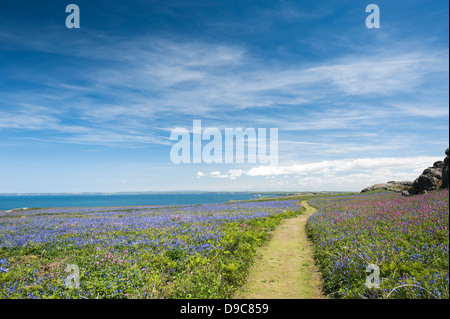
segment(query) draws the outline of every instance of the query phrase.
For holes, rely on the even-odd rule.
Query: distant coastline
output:
[[[282,192],[270,191],[263,192],[247,191],[213,191],[215,192],[207,191],[195,191],[159,191],[137,192],[87,192],[65,193],[0,193],[0,196],[50,196],[69,195],[73,196],[80,195],[138,195],[164,194],[253,194],[276,195],[285,195],[283,196],[295,195],[305,193],[312,193],[310,192],[288,192],[280,191]],[[313,192],[316,193],[330,193],[328,192]]]
[[[299,192],[199,192],[146,192],[144,193],[89,193],[67,194],[0,194],[0,211],[20,210],[25,208],[30,209],[54,208],[95,207],[117,207],[175,205],[191,205],[204,204],[223,203],[231,201],[252,200],[263,197],[268,197],[289,196],[303,194]],[[317,192],[313,194],[319,194],[322,192]],[[311,192],[304,192],[305,193],[312,194]]]
[[[186,205],[207,204],[228,202],[234,200],[251,200],[259,197],[274,196],[279,196],[281,195],[243,192],[225,192],[215,193],[211,192],[185,193],[180,192],[178,193],[111,193],[60,194],[10,194],[8,195],[0,194],[0,211],[5,211],[44,208],[70,208],[79,207],[83,208],[94,207],[120,207],[143,206],[178,205]]]

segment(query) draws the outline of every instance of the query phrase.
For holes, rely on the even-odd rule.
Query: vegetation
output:
[[[301,213],[298,201],[281,201],[181,206],[175,207],[135,208],[116,210],[84,208],[70,209],[36,210],[28,212],[4,214],[0,219],[0,298],[229,298],[247,276],[248,270],[254,259],[256,248],[269,239],[270,233],[282,220]],[[67,280],[74,271],[66,272],[68,265],[76,265],[79,270],[79,288],[70,288],[76,282]]]
[[[324,292],[331,298],[449,298],[449,230],[449,190],[439,190],[423,195],[408,197],[386,191],[376,191],[359,194],[302,194],[290,197],[205,205],[109,208],[42,209],[5,213],[0,216],[0,298],[231,298],[247,277],[257,249],[271,237],[271,231],[285,219],[298,215],[304,209],[297,203],[301,198],[319,209],[306,222],[306,232],[314,244],[314,258],[321,272]],[[79,288],[70,288],[68,265],[76,265],[79,270]],[[374,273],[367,272],[370,264]]]
[[[315,245],[315,258],[322,273],[325,291],[332,297],[339,298],[449,298],[449,228],[449,190],[440,190],[423,195],[403,198],[399,193],[377,192],[346,196],[309,199],[309,203],[319,208],[317,212],[308,219],[307,230]],[[380,282],[377,289],[375,278],[378,274],[366,272],[367,267],[372,264],[374,268],[378,268]]]

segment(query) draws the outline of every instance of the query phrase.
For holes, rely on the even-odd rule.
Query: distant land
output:
[[[312,192],[306,191],[299,192],[285,191],[268,191],[264,192],[250,191],[206,191],[194,190],[192,191],[158,191],[136,192],[89,192],[67,193],[0,193],[0,196],[40,196],[44,195],[46,196],[69,195],[84,195],[82,196],[91,195],[134,195],[157,194],[250,194],[273,195],[280,195],[289,196],[301,194],[319,194],[342,193],[350,193],[352,192],[332,191],[316,191]]]
[[[202,204],[223,203],[233,201],[245,201],[258,199],[283,198],[294,198],[304,195],[332,195],[337,193],[285,192],[233,192],[179,191],[173,192],[131,192],[109,193],[93,192],[75,193],[43,193],[15,194],[11,193],[6,195],[0,194],[0,211],[25,210],[40,208],[53,208],[57,207],[61,208],[76,207],[116,207],[166,205],[193,205]]]

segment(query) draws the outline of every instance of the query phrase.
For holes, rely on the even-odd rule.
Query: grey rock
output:
[[[409,181],[390,181],[386,183],[377,184],[370,186],[366,188],[361,191],[362,193],[365,192],[382,189],[395,192],[401,192],[409,188],[413,185],[413,182]]]
[[[444,162],[442,161],[436,161],[433,165],[433,167],[442,169],[444,166]]]
[[[446,156],[444,160],[444,165],[442,171],[442,184],[441,188],[449,188],[449,148],[447,148],[445,152]]]
[[[432,166],[425,169],[421,175],[413,182],[405,182],[389,181],[388,183],[378,184],[365,188],[361,192],[373,191],[374,190],[383,189],[396,192],[401,192],[403,196],[408,196],[412,195],[425,194],[429,191],[441,188],[449,188],[449,148],[447,148],[445,152],[446,156],[444,161],[436,161]]]
[[[429,167],[423,171],[423,172],[414,182],[412,186],[408,191],[410,195],[424,194],[428,191],[431,191],[439,188],[442,183],[442,177],[444,165],[444,162],[438,161],[434,163],[432,167]]]

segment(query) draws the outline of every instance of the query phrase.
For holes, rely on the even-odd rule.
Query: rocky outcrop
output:
[[[433,166],[426,169],[423,172],[414,182],[412,186],[408,191],[409,195],[425,194],[427,191],[431,191],[440,188],[442,184],[442,178],[444,165],[444,161],[438,161],[433,164]],[[408,195],[406,193],[403,195]]]
[[[362,190],[361,193],[365,192],[377,190],[382,189],[390,191],[399,192],[401,192],[410,188],[413,184],[413,182],[409,181],[388,181],[390,182],[380,184],[376,184],[368,187]]]
[[[442,170],[442,184],[441,188],[449,188],[449,148],[447,148],[445,152],[446,156],[444,160],[444,166]]]
[[[397,182],[393,181],[383,184],[378,184],[365,188],[360,192],[374,191],[372,190],[384,189],[390,191],[401,192],[405,196],[425,194],[429,191],[445,188],[449,188],[449,148],[447,148],[445,152],[446,156],[444,161],[438,161],[433,164],[433,166],[427,168],[423,172],[414,182]]]

